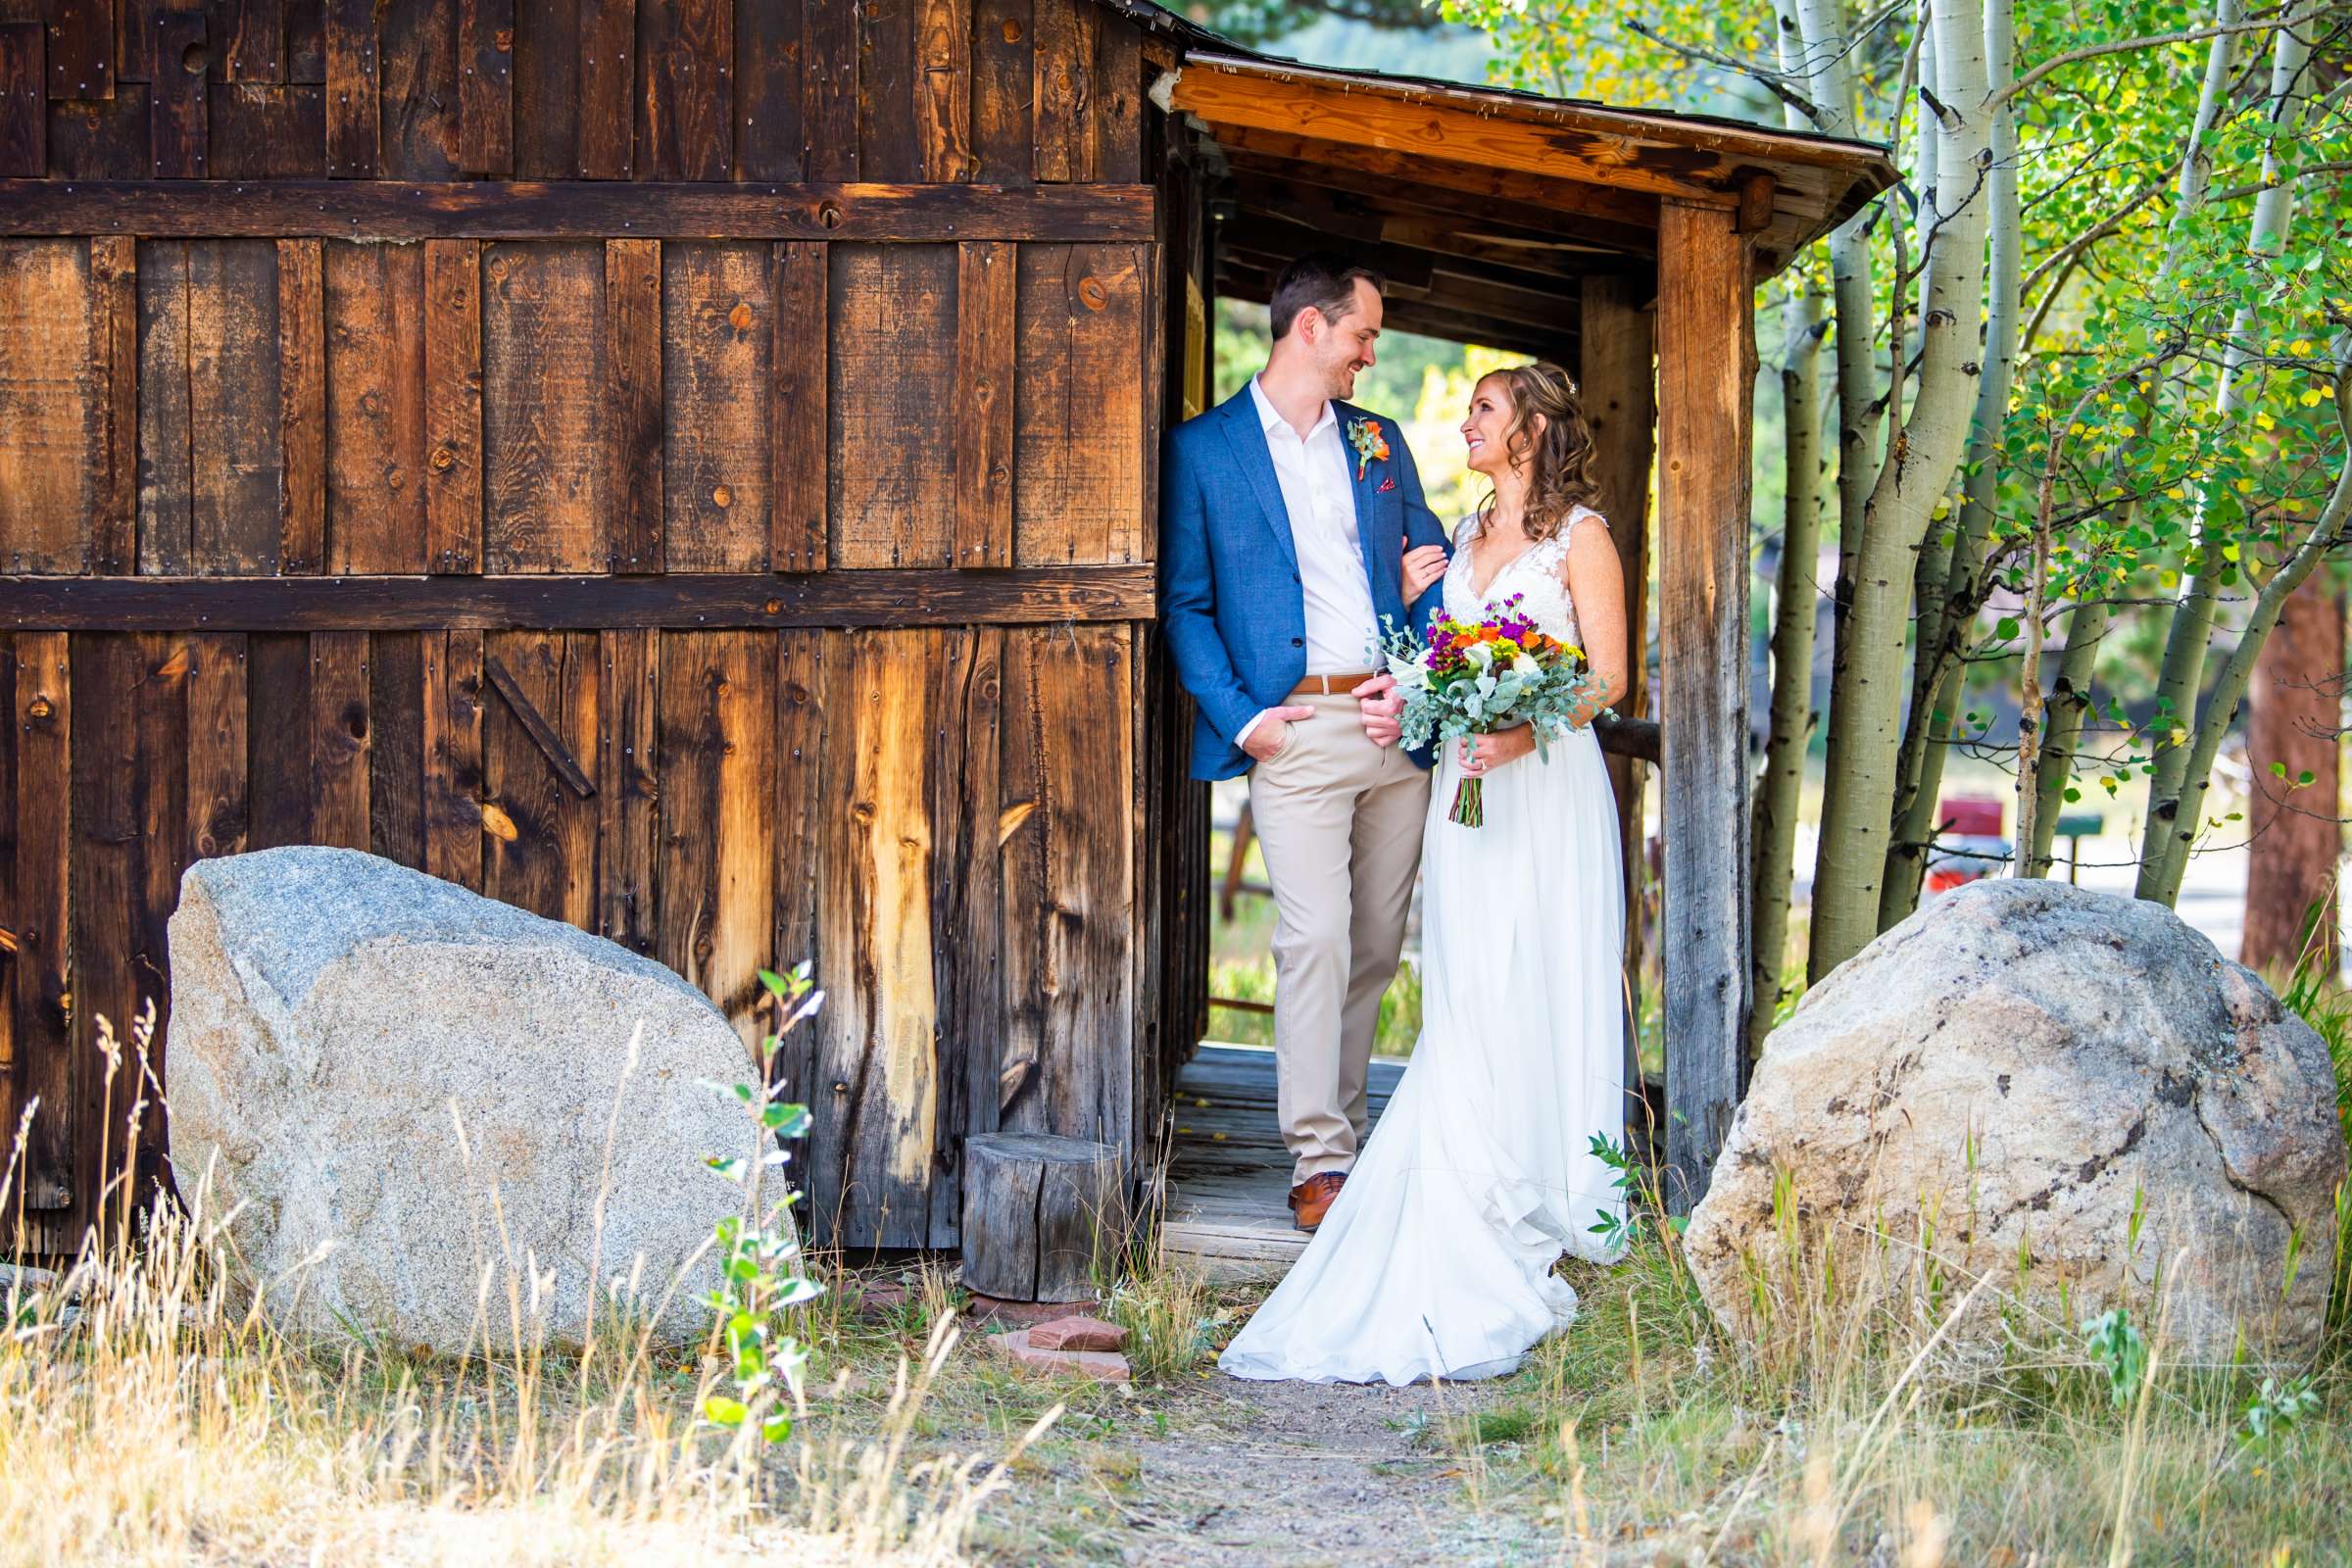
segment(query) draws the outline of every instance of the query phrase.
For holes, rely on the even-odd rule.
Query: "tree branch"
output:
[[[2142,36],[2082,47],[2062,53],[2030,70],[2000,95],[2000,100],[2016,99],[2052,73],[2082,61],[2119,53],[2138,51],[2175,43],[2192,42],[2229,34],[2280,29],[2301,25],[2325,14],[2321,8],[2297,16],[2269,18]]]

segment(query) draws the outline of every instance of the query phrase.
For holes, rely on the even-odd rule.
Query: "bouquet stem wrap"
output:
[[[1483,791],[1483,778],[1472,776],[1460,780],[1448,816],[1449,821],[1469,827],[1484,826]]]

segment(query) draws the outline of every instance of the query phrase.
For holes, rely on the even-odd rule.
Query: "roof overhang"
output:
[[[1239,297],[1262,296],[1282,260],[1321,243],[1357,249],[1391,277],[1390,316],[1397,327],[1559,353],[1573,348],[1579,280],[1591,275],[1651,276],[1662,202],[1720,206],[1750,242],[1760,280],[1898,179],[1884,147],[1697,116],[1624,110],[1523,93],[1303,66],[1206,47],[1196,34],[1152,95],[1169,111],[1190,116],[1221,151],[1230,177],[1221,193],[1220,288]]]

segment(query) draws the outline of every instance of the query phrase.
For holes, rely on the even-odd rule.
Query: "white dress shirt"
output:
[[[1361,553],[1348,454],[1332,404],[1324,402],[1319,418],[1303,439],[1266,397],[1255,376],[1249,386],[1267,443],[1288,516],[1302,587],[1307,676],[1366,669],[1379,625]],[[1265,715],[1263,710],[1247,723],[1235,739],[1238,746]]]

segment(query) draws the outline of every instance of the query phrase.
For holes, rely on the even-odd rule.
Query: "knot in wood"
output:
[[[738,302],[728,314],[728,322],[738,331],[748,330],[753,325],[754,314],[748,303]]]

